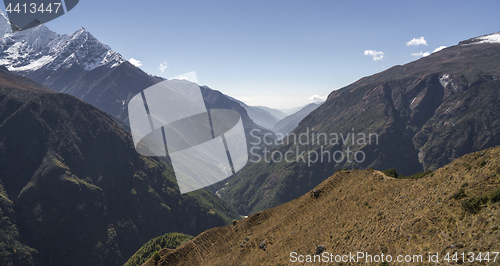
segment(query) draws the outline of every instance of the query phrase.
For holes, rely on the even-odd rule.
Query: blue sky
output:
[[[192,71],[196,71],[200,84],[205,85],[253,105],[263,105],[276,108],[290,108],[308,103],[313,95],[324,96],[365,76],[374,74],[396,65],[405,64],[420,57],[414,54],[430,52],[441,46],[452,46],[465,39],[500,31],[500,1],[297,1],[244,1],[168,1],[80,0],[79,4],[67,14],[46,24],[52,31],[69,34],[83,26],[100,40],[128,59],[133,58],[141,62],[140,68],[147,72],[168,78]],[[420,40],[421,36],[427,45],[406,45],[413,39]],[[160,64],[168,66],[161,71]]]

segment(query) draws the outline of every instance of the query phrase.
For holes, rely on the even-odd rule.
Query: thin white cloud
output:
[[[131,64],[137,67],[138,67],[142,66],[142,62],[133,58],[130,58],[129,61]]]
[[[425,37],[420,37],[419,39],[413,38],[412,40],[407,42],[406,44],[407,46],[411,46],[426,45],[426,46],[428,45],[425,39],[423,38]]]
[[[314,95],[310,97],[309,98],[309,99],[315,102],[321,101],[325,101],[327,98],[327,96],[324,96]]]
[[[166,61],[163,61],[158,68],[161,72],[164,72],[166,68],[167,70],[168,66],[168,65]]]
[[[364,55],[372,56],[373,60],[376,61],[383,60],[384,53],[382,51],[370,50],[365,50],[364,53]]]
[[[195,71],[190,71],[192,72],[185,73],[172,78],[170,79],[186,80],[191,82],[198,83],[197,76]]]
[[[430,55],[430,53],[428,52],[422,52],[422,51],[418,53],[412,53],[411,55],[415,57],[425,57]]]
[[[240,97],[237,99],[245,103],[252,102],[254,99],[255,98],[249,97]]]
[[[443,50],[445,48],[447,48],[447,46],[441,46],[437,48],[433,51],[433,53]]]

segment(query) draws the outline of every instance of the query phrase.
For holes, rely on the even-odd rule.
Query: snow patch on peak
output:
[[[84,67],[85,71],[89,71],[102,66],[106,66],[110,68],[113,68],[118,66],[126,61],[120,54],[114,51],[110,50],[108,50],[105,54],[101,54],[101,56],[89,61],[84,63]]]
[[[500,32],[498,32],[496,33],[478,37],[472,39],[471,42],[464,44],[467,45],[475,44],[490,43],[500,43]]]
[[[498,33],[497,33],[485,36],[479,37],[477,38],[482,41],[478,42],[480,43],[500,43],[500,32]]]
[[[443,74],[440,78],[439,80],[441,84],[445,89],[446,87],[450,82],[450,79],[449,74]]]
[[[53,60],[53,57],[46,55],[48,56],[43,56],[37,59],[32,61],[30,64],[18,67],[17,68],[13,67],[9,67],[7,68],[11,71],[32,71],[37,70],[41,68]]]

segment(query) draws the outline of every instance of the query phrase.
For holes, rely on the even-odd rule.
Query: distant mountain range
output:
[[[248,105],[243,102],[230,97],[233,100],[241,105],[246,111],[249,117],[250,118],[251,118],[253,122],[267,129],[272,129],[272,128],[279,120],[279,118],[278,118],[266,110],[262,108]]]
[[[285,135],[290,132],[297,127],[300,121],[306,116],[320,105],[320,103],[312,103],[301,107],[289,109],[287,114],[279,110],[267,107],[261,106],[249,106],[243,102],[230,97],[232,99],[237,102],[245,109],[252,121],[261,126],[267,129],[271,129],[275,133],[279,133]]]
[[[240,216],[218,197],[204,189],[181,196],[171,167],[153,158],[140,156],[135,150],[130,134],[120,126],[106,113],[70,95],[55,92],[24,77],[13,74],[2,68],[0,76],[0,265],[121,265],[148,240],[162,234],[175,231],[190,234],[197,234],[211,227],[225,225]]]
[[[300,106],[291,108],[283,109],[278,110],[283,113],[287,116],[288,115],[290,115],[296,112],[304,107],[305,106]]]
[[[279,121],[273,126],[272,131],[276,133],[277,134],[281,134],[281,136],[285,136],[290,132],[294,130],[299,124],[301,120],[321,105],[321,103],[312,103],[305,106],[299,110],[283,118]]]
[[[291,136],[304,136],[302,141],[290,139],[268,153],[275,153],[275,160],[265,162],[263,157],[258,163],[248,164],[228,185],[221,193],[222,197],[232,203],[243,214],[252,213],[287,202],[305,193],[324,180],[336,170],[345,168],[352,169],[374,168],[382,170],[394,167],[400,174],[409,175],[429,169],[436,169],[465,154],[495,146],[500,144],[500,32],[490,35],[473,38],[410,63],[393,67],[385,71],[359,80],[352,84],[331,93],[325,103],[312,112],[302,120]],[[287,153],[289,163],[282,157]]]
[[[256,107],[265,111],[266,111],[280,120],[290,114],[277,109],[271,108],[264,106],[254,106]]]

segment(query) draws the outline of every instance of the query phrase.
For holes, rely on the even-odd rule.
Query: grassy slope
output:
[[[450,252],[474,252],[499,251],[500,232],[498,228],[500,217],[500,146],[466,155],[422,178],[415,180],[390,178],[378,171],[339,171],[315,188],[321,193],[317,199],[311,192],[282,205],[254,214],[232,226],[209,229],[175,250],[161,250],[162,258],[157,265],[289,265],[290,252],[295,251],[301,254],[314,254],[318,245],[326,246],[326,252],[338,254],[361,251],[376,254],[404,255]],[[266,250],[260,249],[259,244],[265,240]],[[155,265],[151,258],[144,266]],[[457,192],[465,197],[457,197]]]
[[[167,233],[167,234],[160,236],[156,238],[152,239],[145,244],[123,265],[126,266],[137,266],[141,265],[145,262],[156,252],[166,248],[170,249],[174,249],[176,248],[186,241],[194,238],[191,236],[179,233]]]

